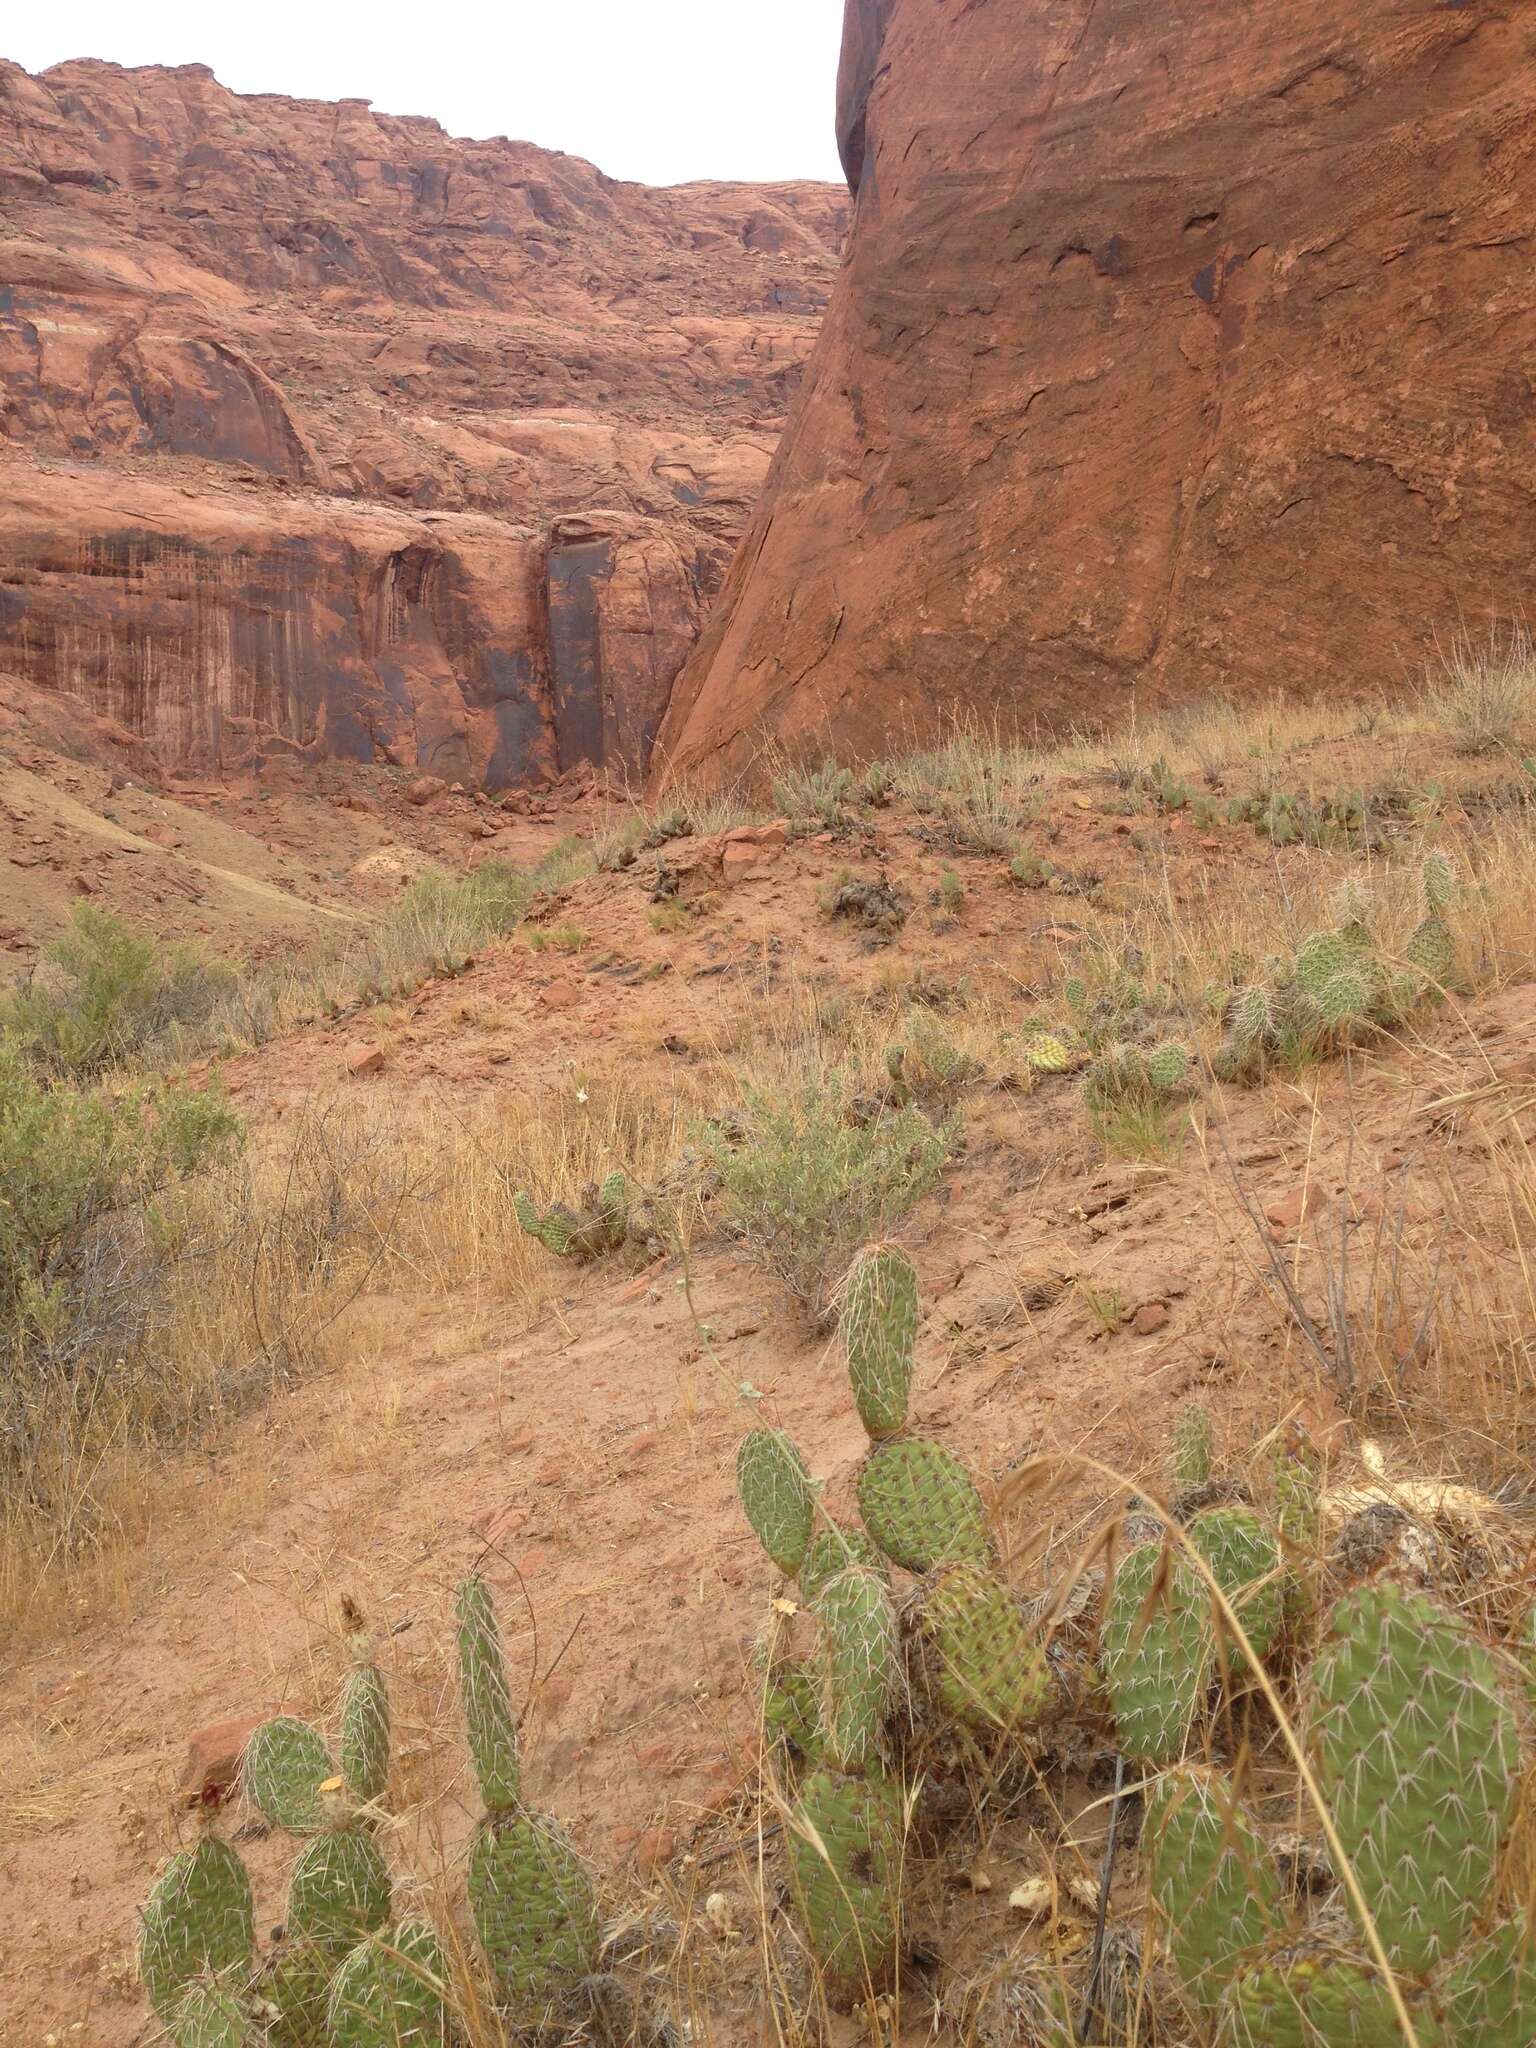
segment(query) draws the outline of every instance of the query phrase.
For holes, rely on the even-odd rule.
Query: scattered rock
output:
[[[375,1044],[365,1043],[349,1050],[346,1056],[346,1067],[349,1074],[355,1077],[367,1076],[381,1071],[385,1063],[385,1052]]]
[[[424,807],[432,803],[445,792],[447,785],[440,777],[424,776],[416,779],[408,785],[404,792],[405,800],[413,806]]]
[[[1266,1219],[1271,1228],[1278,1233],[1294,1233],[1305,1223],[1324,1211],[1328,1205],[1328,1197],[1315,1183],[1308,1183],[1291,1192],[1266,1209]]]
[[[579,989],[570,981],[562,979],[548,984],[539,993],[539,1001],[546,1009],[558,1012],[568,1010],[578,1004],[581,998]]]
[[[1136,1308],[1130,1320],[1134,1333],[1141,1336],[1150,1336],[1165,1327],[1170,1318],[1170,1312],[1167,1305],[1161,1301],[1151,1300],[1143,1303]]]
[[[251,1735],[265,1717],[257,1715],[228,1719],[200,1728],[189,1736],[186,1759],[178,1782],[178,1795],[185,1804],[196,1805],[227,1796],[236,1784],[244,1751]]]

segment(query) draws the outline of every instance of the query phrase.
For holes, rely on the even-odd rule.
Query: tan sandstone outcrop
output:
[[[44,692],[70,692],[150,742],[169,767],[247,765],[278,751],[396,761],[453,779],[503,786],[590,762],[637,769],[763,479],[825,300],[848,208],[835,187],[701,184],[660,191],[611,181],[587,163],[512,141],[458,141],[429,120],[376,115],[362,100],[333,105],[227,92],[204,66],[134,70],[78,61],[36,77],[0,62],[0,670]]]
[[[674,691],[661,748],[681,768],[739,766],[769,733],[802,746],[876,747],[949,713],[1058,726],[1209,692],[1352,689],[1400,684],[1458,624],[1521,609],[1536,547],[1536,267],[1536,18],[1530,9],[1440,0],[1216,0],[1154,7],[1141,0],[848,0],[837,130],[857,202],[848,255],[792,424],[710,627]]]

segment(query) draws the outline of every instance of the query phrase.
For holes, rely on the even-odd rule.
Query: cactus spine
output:
[[[855,1403],[867,1433],[875,1442],[898,1433],[906,1424],[912,1378],[918,1315],[917,1280],[912,1264],[903,1251],[892,1245],[873,1245],[860,1253],[850,1268],[844,1288],[840,1326]]]

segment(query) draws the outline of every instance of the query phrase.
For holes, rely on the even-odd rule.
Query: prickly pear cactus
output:
[[[588,1872],[563,1832],[543,1816],[523,1813],[488,1817],[477,1829],[468,1857],[467,1896],[477,1936],[500,1998],[522,2009],[539,2008],[594,1969],[600,1940],[596,1900]]]
[[[243,2000],[226,1988],[206,1982],[198,1982],[189,1987],[177,2007],[169,2030],[177,2048],[248,2048],[254,2037],[250,2014]]]
[[[1332,1610],[1329,1639],[1313,1668],[1310,1733],[1321,1789],[1388,1956],[1396,1968],[1422,1975],[1450,1956],[1470,1932],[1491,1891],[1499,1849],[1513,1812],[1520,1763],[1516,1718],[1500,1690],[1494,1660],[1459,1621],[1430,1598],[1381,1581],[1347,1594]]]
[[[794,1576],[801,1568],[812,1533],[816,1498],[809,1473],[795,1445],[782,1430],[760,1429],[750,1432],[740,1446],[737,1462],[738,1489],[745,1513],[769,1558],[788,1576]]]
[[[1142,1838],[1151,1895],[1163,1925],[1169,1954],[1189,1996],[1200,2005],[1215,2005],[1236,1973],[1238,1960],[1278,1933],[1283,1920],[1279,1884],[1265,1846],[1234,1799],[1229,1781],[1220,1773],[1185,1766],[1162,1775],[1148,1796]]]
[[[1068,1041],[1057,1034],[1047,1031],[1041,1031],[1031,1035],[1026,1041],[1023,1050],[1026,1064],[1036,1072],[1049,1075],[1069,1072],[1078,1062],[1078,1056]]]
[[[628,1177],[622,1169],[616,1169],[605,1177],[599,1187],[598,1208],[608,1227],[610,1237],[616,1245],[622,1243],[627,1233],[630,1196]]]
[[[808,1776],[789,1823],[791,1886],[816,1961],[833,1981],[860,1988],[880,1983],[893,1967],[899,1931],[903,1850],[903,1809],[899,1788],[879,1771],[855,1777],[821,1769]]]
[[[1441,1984],[1440,2005],[1444,2017],[1447,2048],[1458,2048],[1458,2044],[1475,2044],[1475,2048],[1529,2048],[1536,2039],[1536,1954],[1528,1921],[1521,1916],[1504,1923],[1463,1949]]]
[[[387,1934],[375,1935],[351,1950],[332,1981],[327,2010],[330,2048],[439,2048],[444,2038],[446,1963],[436,1930],[424,1920],[405,1920]]]
[[[570,1257],[574,1252],[581,1221],[566,1205],[556,1203],[543,1215],[539,1233],[541,1240],[549,1251],[559,1257]]]
[[[241,1777],[251,1798],[268,1822],[298,1836],[317,1833],[326,1825],[319,1790],[335,1773],[328,1747],[319,1733],[301,1720],[284,1715],[261,1725],[252,1733],[244,1754]]]
[[[1188,1077],[1190,1066],[1190,1056],[1185,1046],[1175,1041],[1166,1041],[1152,1048],[1146,1055],[1145,1068],[1147,1083],[1156,1094],[1171,1094],[1183,1087]]]
[[[383,1926],[389,1918],[392,1888],[388,1868],[372,1836],[356,1824],[335,1827],[308,1842],[294,1864],[289,1885],[286,1922],[288,1934],[296,1943],[310,1945],[339,1960],[356,1944]]]
[[[143,1913],[139,1953],[140,1979],[154,2011],[169,2026],[187,1989],[197,1980],[223,1980],[243,1984],[253,1968],[255,1955],[252,1893],[246,1870],[230,1844],[206,1834],[194,1849],[173,1856],[151,1892]]]
[[[341,1709],[340,1769],[352,1797],[363,1804],[374,1804],[384,1799],[389,1775],[391,1726],[388,1692],[381,1672],[370,1663],[350,1672],[343,1690]]]
[[[815,1531],[798,1574],[801,1592],[807,1603],[814,1604],[822,1587],[834,1576],[854,1564],[878,1566],[879,1554],[864,1532],[833,1524]]]
[[[470,1750],[485,1811],[493,1814],[514,1809],[520,1795],[520,1763],[517,1727],[491,1588],[482,1576],[473,1573],[460,1582],[455,1595],[461,1696]]]
[[[1432,912],[1419,923],[1404,948],[1404,960],[1436,991],[1444,990],[1453,980],[1456,972],[1456,952],[1454,939],[1447,921],[1438,912]]]
[[[763,1713],[764,1732],[769,1743],[782,1742],[806,1759],[819,1757],[821,1749],[820,1716],[817,1683],[810,1672],[797,1664],[786,1664],[772,1675],[764,1692]]]
[[[877,1441],[893,1435],[906,1426],[918,1319],[918,1291],[915,1271],[905,1253],[892,1244],[870,1246],[856,1256],[845,1283],[839,1323],[856,1406],[869,1437]]]
[[[827,1760],[840,1771],[855,1772],[877,1761],[883,1751],[885,1726],[897,1684],[899,1657],[896,1620],[883,1576],[867,1566],[852,1565],[825,1583],[814,1605],[820,1627],[819,1724]]]
[[[1337,931],[1318,931],[1308,936],[1298,949],[1295,961],[1295,977],[1299,986],[1311,997],[1320,998],[1325,988],[1338,976],[1353,969],[1358,956],[1345,937]]]
[[[992,1560],[985,1508],[977,1488],[962,1463],[942,1446],[925,1439],[900,1439],[878,1447],[861,1468],[856,1485],[860,1512],[869,1535],[887,1558],[909,1570],[923,1574],[946,1564],[968,1562],[985,1568]]]
[[[536,1203],[526,1190],[518,1190],[513,1197],[513,1209],[516,1220],[524,1233],[542,1244],[544,1237],[542,1216]]]
[[[1263,1659],[1278,1641],[1285,1620],[1285,1596],[1278,1545],[1255,1513],[1243,1506],[1229,1505],[1210,1508],[1192,1519],[1187,1534],[1235,1612],[1257,1655]],[[1226,1645],[1226,1668],[1231,1675],[1241,1675],[1245,1661],[1235,1641]]]
[[[1191,1565],[1164,1543],[1150,1541],[1131,1550],[1120,1560],[1105,1603],[1101,1630],[1100,1663],[1120,1742],[1127,1759],[1146,1765],[1166,1765],[1180,1761],[1192,1721],[1208,1682],[1213,1644],[1208,1592]]]
[[[963,1563],[939,1572],[923,1602],[919,1624],[931,1651],[930,1682],[946,1709],[963,1724],[986,1734],[1021,1730],[1036,1724],[1052,1703],[1053,1689],[1045,1650],[1009,1589],[988,1573]]]
[[[1173,1492],[1180,1493],[1206,1485],[1212,1477],[1213,1465],[1212,1425],[1209,1410],[1200,1402],[1188,1402],[1181,1407],[1174,1421],[1172,1454],[1169,1474]]]
[[[1385,1985],[1374,1971],[1359,1961],[1315,1943],[1304,1942],[1282,1950],[1236,1979],[1223,2005],[1227,2031],[1222,2038],[1236,2048],[1402,2048],[1403,2036]],[[1431,2014],[1425,2013],[1418,2029],[1421,2048],[1439,2048]]]

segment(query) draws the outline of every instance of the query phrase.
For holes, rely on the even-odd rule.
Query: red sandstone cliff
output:
[[[1058,725],[1198,692],[1390,684],[1410,673],[1438,632],[1525,603],[1536,539],[1536,267],[1536,21],[1530,8],[1443,0],[1169,0],[848,0],[837,127],[857,204],[849,251],[785,444],[708,630],[674,692],[661,747],[681,767],[739,765],[763,735],[865,747],[947,711]]]
[[[591,760],[637,768],[766,472],[836,264],[847,201],[833,187],[702,184],[662,191],[612,182],[586,163],[514,142],[454,140],[430,120],[379,117],[361,100],[334,105],[228,93],[204,67],[133,70],[81,61],[36,77],[0,62],[0,668],[44,690],[69,690],[153,743],[168,765],[233,764],[279,749],[399,762],[497,786]]]

